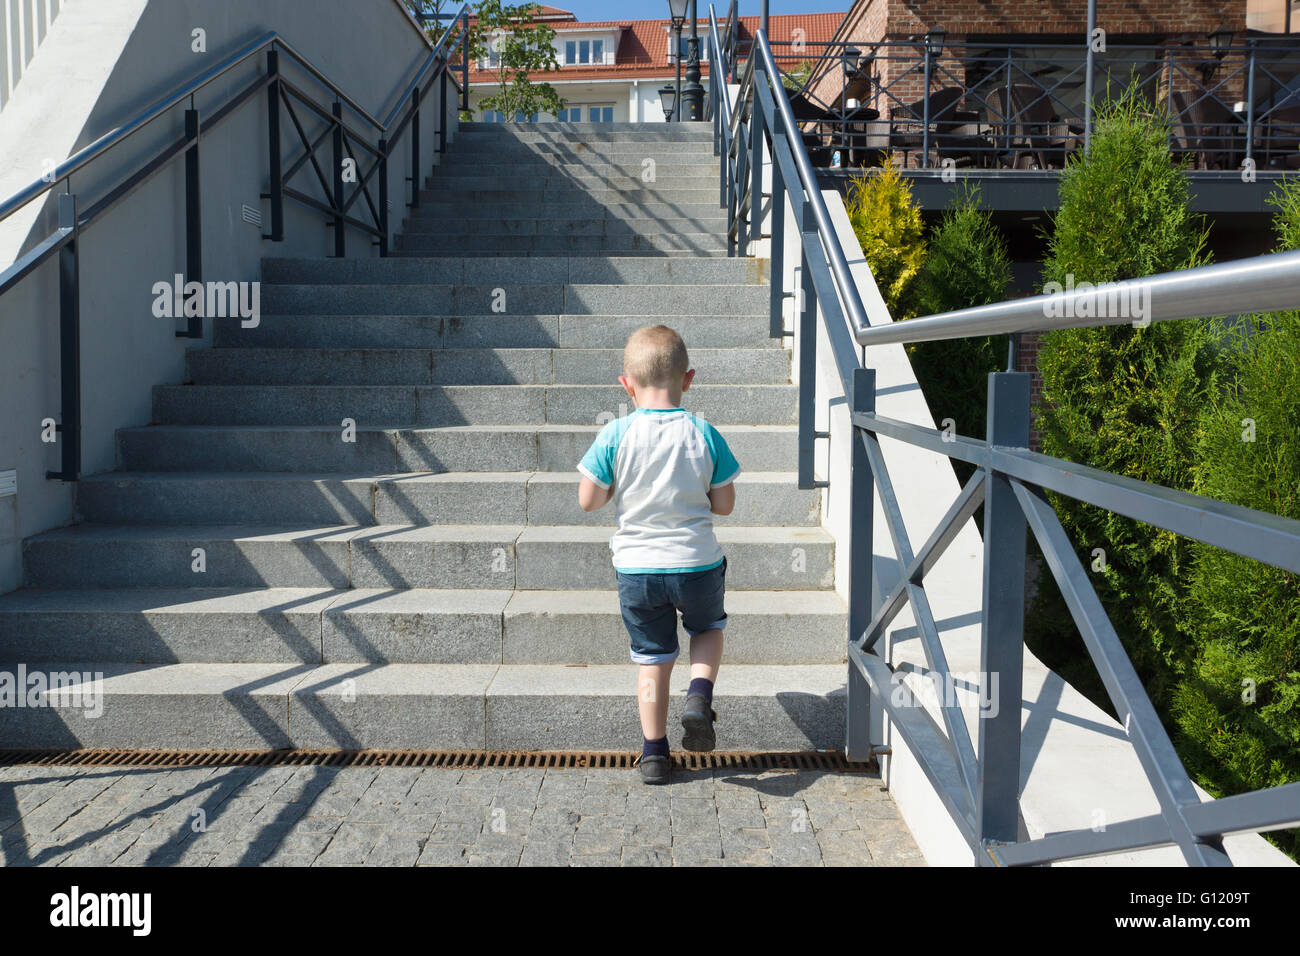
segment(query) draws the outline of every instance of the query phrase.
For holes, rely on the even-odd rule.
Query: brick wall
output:
[[[950,34],[985,33],[1014,33],[1037,34],[1081,33],[1086,30],[1087,3],[1079,0],[889,0],[887,32],[893,36],[923,33],[932,27],[942,27]],[[1245,30],[1247,0],[1098,0],[1098,24],[1112,34],[1198,34],[1203,37],[1223,24],[1235,31]]]
[[[1036,419],[1042,396],[1042,381],[1037,362],[1042,333],[1035,332],[1021,333],[1016,352],[1014,367],[1016,371],[1030,373],[1031,395],[1031,405]],[[1041,451],[1041,434],[1037,428],[1031,426],[1030,441],[1031,450]]]

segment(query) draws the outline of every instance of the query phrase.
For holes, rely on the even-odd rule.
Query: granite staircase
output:
[[[833,541],[819,526],[820,494],[796,486],[796,388],[790,384],[790,353],[769,332],[765,261],[729,257],[708,127],[463,124],[387,259],[264,259],[261,323],[215,319],[213,347],[190,350],[186,383],[155,387],[153,422],[118,433],[118,471],[85,477],[76,490],[77,522],[25,541],[25,587],[0,599],[0,670],[103,676],[102,712],[66,707],[0,707],[0,747],[632,749],[639,744],[634,681],[609,558],[612,506],[588,515],[576,505],[577,462],[604,422],[631,409],[616,379],[629,332],[660,321],[682,332],[699,373],[683,404],[719,427],[741,464],[736,510],[715,524],[729,558],[727,647],[716,699],[720,750],[836,748],[844,739],[845,607],[833,588]],[[688,672],[685,633],[669,727],[673,748]]]

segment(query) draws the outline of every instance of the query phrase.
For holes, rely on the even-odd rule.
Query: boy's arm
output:
[[[596,439],[578,464],[577,469],[580,475],[578,494],[579,505],[586,512],[597,510],[612,499],[614,492],[614,466],[619,436],[617,420],[607,424],[599,433]]]
[[[583,474],[580,479],[578,493],[579,505],[586,512],[594,511],[605,505],[613,496],[613,487],[612,483],[608,488],[602,488]]]
[[[725,516],[731,514],[734,508],[736,493],[734,481],[723,486],[711,489],[708,493],[712,513]]]
[[[713,458],[714,466],[708,495],[711,513],[725,516],[731,514],[734,508],[736,495],[735,480],[741,470],[739,465],[724,438],[711,424],[706,424],[703,429],[706,443]]]

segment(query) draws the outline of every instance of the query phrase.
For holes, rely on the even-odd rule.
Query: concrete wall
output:
[[[1037,838],[1051,832],[1107,825],[1159,812],[1159,807],[1123,728],[1025,650],[1023,673],[1021,803],[1021,839]],[[983,543],[975,523],[970,520],[926,579],[927,593],[951,673],[959,678],[957,693],[973,744],[978,750]],[[830,351],[823,310],[817,324],[816,428],[830,432],[830,439],[816,442],[816,478],[830,480],[823,502],[822,526],[836,538],[836,589],[847,598],[847,548],[851,431],[845,396]],[[892,755],[882,758],[882,771],[892,796],[930,864],[972,866],[975,859],[902,738],[877,709],[872,721],[872,743],[892,747]],[[948,458],[882,437],[881,444],[914,552],[924,542],[960,490]],[[884,416],[933,428],[936,423],[901,344],[858,350],[862,364],[877,371],[877,410]],[[822,192],[872,326],[892,322],[857,241],[840,195],[833,189]],[[894,670],[911,671],[905,682],[922,701],[933,701],[924,677],[930,671],[909,606],[889,627],[881,651]],[[877,494],[874,499],[874,566],[882,591],[890,588],[899,575],[896,554]],[[1224,842],[1235,865],[1295,865],[1258,835],[1229,836]],[[1065,865],[1182,865],[1182,854],[1173,847],[1106,856]],[[796,231],[785,230],[783,288],[797,289],[801,254]],[[788,337],[797,382],[802,340]],[[786,329],[794,332],[796,300],[787,300]],[[938,706],[926,703],[931,717],[942,727]],[[787,198],[786,223],[795,221]]]
[[[40,177],[46,157],[61,161],[251,40],[273,29],[373,116],[382,121],[408,85],[431,45],[397,0],[143,0],[68,0],[11,105],[0,116],[0,153],[12,167],[0,172],[0,195],[7,196]],[[203,344],[175,337],[177,322],[152,315],[153,284],[170,280],[185,267],[184,163],[178,160],[89,228],[80,241],[82,345],[83,475],[114,468],[115,429],[150,422],[152,385],[182,382],[185,348]],[[60,417],[57,261],[53,259],[0,300],[0,470],[18,469],[18,497],[0,500],[0,593],[20,585],[20,540],[73,519],[73,486],[43,477],[59,465],[59,446],[40,441],[40,420]],[[264,241],[270,205],[258,196],[269,187],[265,93],[247,101],[201,143],[204,281],[256,281],[262,256],[332,256],[332,233],[321,214],[286,199],[284,243]],[[183,107],[178,107],[71,179],[83,210],[161,146],[184,133]],[[57,205],[46,196],[1,225],[0,268],[48,235],[56,223]],[[202,116],[265,70],[264,54],[207,87],[196,101]],[[410,190],[409,132],[389,167],[392,229],[400,228]],[[429,99],[421,121],[422,180],[436,161],[436,103]],[[282,54],[281,69],[290,81],[329,104],[324,88]],[[347,254],[362,257],[377,255],[368,235],[349,228]],[[292,124],[282,118],[285,163],[301,153]],[[303,192],[320,195],[309,163],[292,182]],[[243,205],[262,210],[264,228],[242,221]],[[193,50],[195,29],[206,31],[206,53]],[[321,127],[299,106],[298,113],[310,134]],[[360,133],[367,126],[344,108],[349,123]],[[353,207],[356,218],[367,219],[363,199]]]
[[[12,97],[14,90],[38,48],[42,44],[61,8],[61,0],[0,0],[0,110],[3,110]]]

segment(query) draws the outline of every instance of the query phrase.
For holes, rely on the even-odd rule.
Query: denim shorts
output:
[[[675,660],[679,654],[678,617],[680,612],[682,625],[691,636],[708,630],[725,628],[727,615],[724,609],[725,572],[727,564],[725,556],[720,566],[708,570],[684,573],[625,573],[616,571],[622,616],[630,638],[631,660],[639,664],[659,664]]]

